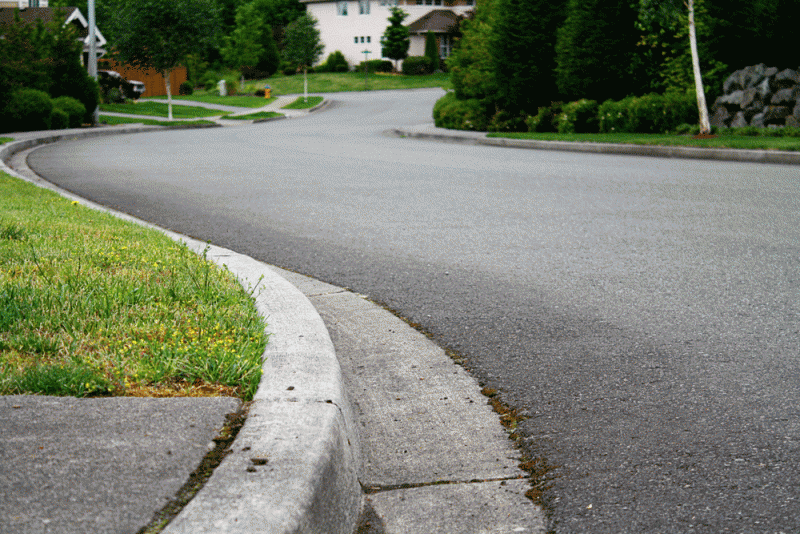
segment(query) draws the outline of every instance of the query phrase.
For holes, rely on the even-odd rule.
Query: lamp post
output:
[[[368,50],[364,50],[363,52],[365,55],[365,90],[366,92],[368,89],[368,56],[371,52]]]

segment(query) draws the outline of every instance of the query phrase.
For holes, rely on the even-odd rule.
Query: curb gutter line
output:
[[[247,291],[252,291],[258,311],[268,323],[267,332],[270,338],[264,353],[263,373],[247,419],[226,457],[200,491],[162,531],[167,534],[240,533],[263,532],[273,534],[308,533],[351,534],[355,529],[362,507],[362,495],[358,477],[360,452],[355,421],[344,387],[340,367],[326,327],[313,305],[299,290],[263,263],[226,249],[198,241],[104,207],[70,193],[42,180],[35,183],[94,209],[108,212],[125,220],[158,230],[232,272]],[[107,135],[154,130],[139,126],[131,128],[50,135],[9,143],[0,147],[0,169],[20,179],[32,182],[4,164],[16,153],[45,143]]]

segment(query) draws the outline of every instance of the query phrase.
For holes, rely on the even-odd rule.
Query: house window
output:
[[[39,0],[29,0],[29,7],[34,8],[38,8],[39,6]]]
[[[380,5],[383,6],[397,6],[398,4],[398,0],[380,0]]]
[[[369,43],[371,43],[371,36],[367,36],[366,38],[366,42]]]
[[[439,34],[439,39],[440,57],[445,58],[449,57],[452,47],[451,36],[448,34]]]
[[[359,14],[362,15],[369,15],[370,13],[370,0],[359,0]]]
[[[337,4],[337,9],[338,15],[343,16],[347,16],[347,2],[345,1],[338,1]]]
[[[354,43],[357,44],[359,43],[359,37],[357,36],[355,37],[354,38]]]

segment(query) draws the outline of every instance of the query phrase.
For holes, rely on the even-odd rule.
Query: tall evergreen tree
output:
[[[497,0],[489,45],[493,60],[493,73],[498,90],[499,106],[514,115],[522,112],[535,114],[537,107],[548,105],[556,95],[556,86],[554,77],[556,29],[564,21],[566,0]]]
[[[398,7],[392,7],[388,20],[390,24],[386,29],[381,38],[381,56],[391,59],[395,61],[395,68],[397,71],[397,61],[405,59],[408,55],[408,51],[410,44],[409,29],[402,23],[409,15]]]
[[[431,59],[431,68],[432,72],[437,72],[440,67],[440,60],[439,51],[435,34],[429,30],[426,35],[425,48],[425,56]]]
[[[621,98],[627,95],[641,92],[643,81],[635,78],[632,66],[639,36],[635,25],[639,11],[626,0],[569,0],[566,20],[558,32],[556,47],[556,83],[562,98],[570,100],[585,98],[601,101],[610,98]]]

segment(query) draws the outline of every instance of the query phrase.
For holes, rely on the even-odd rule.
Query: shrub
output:
[[[603,103],[599,108],[598,112],[600,131],[606,133],[612,132],[635,133],[662,133],[676,130],[683,124],[696,123],[698,119],[694,95],[687,93],[670,92],[663,95],[652,93],[639,97],[628,97],[617,102],[609,100]]]
[[[556,120],[562,109],[562,102],[552,102],[550,107],[539,107],[537,115],[530,116],[526,119],[525,123],[529,132],[556,132],[558,127]]]
[[[488,131],[497,132],[519,132],[527,130],[526,121],[527,116],[522,113],[515,114],[506,110],[498,110],[492,117],[487,127]]]
[[[189,80],[182,82],[179,88],[179,94],[182,95],[192,95],[193,93],[194,88],[192,83]]]
[[[11,126],[11,131],[27,131],[46,130],[50,129],[50,123],[53,104],[48,94],[43,91],[32,89],[22,89],[13,93],[6,106],[4,115]]]
[[[70,115],[64,110],[53,106],[50,117],[50,129],[55,130],[66,129],[70,127]]]
[[[337,50],[329,55],[325,63],[316,68],[317,72],[348,72],[350,69],[349,65],[342,52]]]
[[[417,75],[432,74],[432,63],[429,57],[423,56],[410,56],[403,60],[402,69],[402,73],[405,75]]]
[[[374,59],[376,60],[370,60],[366,62],[366,67],[369,73],[380,72],[390,73],[393,72],[393,65],[391,61],[387,60]],[[362,61],[356,68],[355,70],[359,72],[363,72],[365,68],[365,62]]]
[[[217,84],[220,79],[220,74],[212,70],[206,71],[201,80],[202,80],[201,84],[206,91],[212,91],[217,88]]]
[[[124,95],[121,89],[116,87],[110,89],[107,94],[105,98],[106,103],[124,103],[125,99]]]
[[[560,113],[554,117],[557,127],[558,133],[595,133],[599,131],[597,116],[598,112],[598,104],[595,100],[581,99],[564,105]]]
[[[66,96],[63,96],[53,99],[54,109],[58,109],[66,113],[68,117],[68,127],[72,128],[76,128],[80,127],[87,112],[86,107],[81,102],[74,98]],[[55,129],[57,128],[53,125],[50,125]]]
[[[487,111],[479,99],[458,100],[453,92],[449,92],[437,101],[433,109],[433,118],[437,127],[460,130],[486,131],[488,126],[487,115]]]

